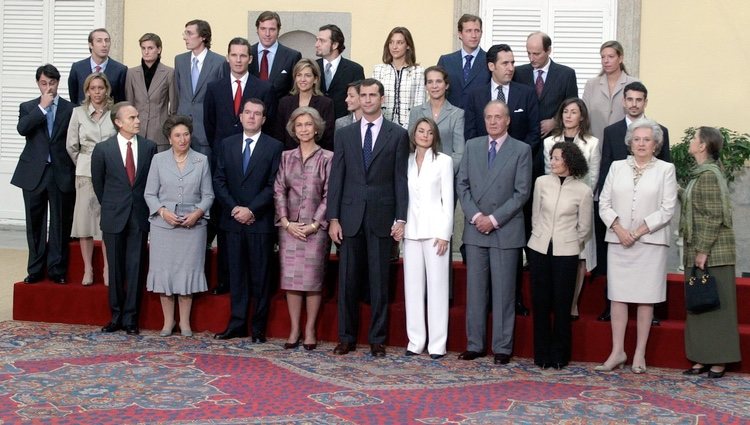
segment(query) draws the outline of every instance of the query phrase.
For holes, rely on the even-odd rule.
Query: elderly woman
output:
[[[569,363],[571,350],[571,318],[569,310],[576,286],[576,275],[581,251],[591,234],[593,202],[592,190],[585,178],[589,170],[586,159],[575,143],[559,142],[552,146],[549,161],[551,174],[537,177],[533,196],[532,217],[532,232],[529,240],[534,328],[534,362],[543,369],[550,367],[561,369]]]
[[[593,193],[597,184],[601,157],[599,140],[590,134],[590,123],[587,106],[580,98],[570,98],[563,101],[555,117],[556,125],[550,136],[545,139],[543,143],[545,166],[545,174],[549,174],[551,170],[551,159],[552,147],[560,142],[572,142],[580,149],[587,164],[588,172],[585,176],[581,176],[582,181],[590,187]],[[570,312],[572,320],[577,320],[579,316],[578,307],[578,300],[585,276],[587,271],[591,271],[597,266],[596,247],[596,241],[592,234],[586,241],[586,245],[580,256],[575,288]],[[594,211],[592,203],[591,213],[593,218]]]
[[[274,187],[274,201],[276,212],[276,223],[279,228],[279,249],[281,270],[280,287],[286,291],[286,295],[291,324],[290,335],[283,348],[288,349],[297,348],[301,342],[307,351],[317,348],[316,321],[320,306],[326,261],[331,242],[326,231],[328,223],[325,218],[326,212],[328,181],[333,153],[322,148],[317,144],[325,130],[325,123],[316,109],[309,107],[299,107],[291,114],[286,128],[288,133],[298,144],[298,148],[283,152]],[[303,299],[307,315],[305,325],[304,338],[300,328]]]
[[[315,109],[325,122],[325,129],[317,138],[321,146],[332,151],[333,147],[333,135],[335,118],[332,100],[322,94],[320,87],[321,72],[316,62],[307,58],[303,58],[293,67],[294,84],[290,95],[281,98],[279,102],[274,133],[275,137],[283,142],[286,150],[295,150],[299,144],[287,130],[290,117],[297,108],[310,106]]]
[[[604,184],[599,201],[599,213],[607,229],[605,240],[608,244],[608,297],[611,303],[612,350],[607,360],[594,370],[607,371],[623,366],[628,358],[623,347],[628,318],[628,303],[637,303],[637,343],[631,368],[634,373],[646,373],[645,353],[653,315],[653,304],[666,301],[666,264],[670,238],[669,225],[676,205],[677,189],[674,166],[656,158],[655,153],[659,151],[663,142],[663,134],[660,126],[654,120],[640,119],[630,124],[624,141],[632,154],[627,159],[613,162]]]
[[[464,111],[448,102],[446,98],[446,92],[450,86],[447,72],[442,66],[432,66],[425,69],[424,78],[425,86],[428,96],[428,101],[411,109],[409,120],[410,132],[413,132],[417,122],[421,118],[429,118],[437,123],[439,132],[441,151],[452,158],[454,174],[457,173],[463,155],[465,143],[463,134],[464,130]]]
[[[151,225],[149,270],[147,277],[147,289],[159,294],[164,318],[161,336],[170,336],[175,328],[174,307],[175,294],[178,300],[181,332],[182,336],[192,336],[190,317],[193,294],[207,291],[207,283],[204,271],[207,215],[214,199],[209,163],[206,156],[190,149],[190,141],[193,128],[191,118],[177,115],[168,118],[163,125],[164,136],[170,141],[171,149],[157,154],[153,157],[144,194],[144,198],[149,208]]]
[[[683,373],[687,375],[698,375],[708,371],[708,378],[720,378],[724,376],[726,363],[741,361],[737,316],[735,273],[735,241],[732,226],[732,216],[727,183],[720,169],[719,158],[723,143],[722,135],[716,128],[700,127],[689,145],[689,153],[695,158],[696,166],[691,174],[691,179],[682,195],[682,203],[680,229],[685,242],[683,259],[686,271],[696,267],[705,271],[716,279],[720,302],[720,306],[717,310],[696,314],[688,312],[685,329],[685,349],[687,357],[696,363]]]
[[[420,354],[426,347],[432,359],[442,358],[446,352],[448,325],[449,276],[448,271],[450,258],[448,254],[449,242],[453,231],[454,189],[453,163],[451,157],[440,152],[441,138],[437,124],[430,117],[422,117],[417,119],[410,134],[411,154],[408,160],[408,177],[409,201],[404,239],[404,283],[407,335],[409,341],[406,352],[407,356]],[[425,326],[425,299],[427,310],[427,326]]]
[[[94,283],[93,264],[94,239],[101,240],[100,219],[101,208],[93,190],[91,175],[91,154],[96,144],[102,142],[117,133],[108,113],[114,102],[110,96],[111,86],[105,74],[101,73],[92,73],[85,79],[83,88],[85,96],[83,104],[74,109],[69,124],[66,147],[69,155],[76,165],[76,198],[71,235],[78,238],[84,265],[84,273],[81,285],[88,286]],[[105,247],[102,242],[104,271],[103,275],[104,283],[108,285],[108,266]]]
[[[416,63],[415,45],[410,31],[404,27],[395,27],[389,33],[384,44],[382,59],[384,63],[374,66],[372,77],[380,81],[385,88],[384,118],[398,124],[407,130],[411,109],[415,106],[424,103],[424,69]]]

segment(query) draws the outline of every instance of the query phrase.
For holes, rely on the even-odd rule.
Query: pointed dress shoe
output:
[[[496,353],[494,356],[494,364],[499,365],[504,365],[509,363],[511,358],[511,355],[502,353]]]
[[[227,340],[237,338],[243,338],[248,336],[247,332],[239,329],[228,329],[223,332],[215,335],[214,334],[214,339],[221,340]]]
[[[140,333],[139,329],[137,325],[130,325],[124,327],[125,330],[128,335],[137,335]]]
[[[356,350],[356,344],[354,343],[347,343],[341,342],[333,349],[333,354],[338,355],[344,355],[348,354],[348,353]]]
[[[38,274],[33,273],[29,273],[24,279],[23,282],[26,284],[32,284],[37,283],[42,280],[42,276]]]
[[[122,328],[120,324],[112,322],[111,322],[102,327],[101,332],[108,333],[116,332]]]
[[[65,284],[68,282],[67,281],[64,275],[53,275],[49,276],[52,281],[57,284]]]
[[[283,348],[288,350],[289,349],[295,349],[299,347],[301,343],[301,338],[298,338],[295,342],[291,343],[288,342],[284,343]]]
[[[386,353],[385,345],[383,344],[371,344],[371,355],[374,357],[385,357]]]
[[[467,350],[458,355],[458,359],[463,360],[471,361],[484,356],[487,355],[483,352],[479,352]]]

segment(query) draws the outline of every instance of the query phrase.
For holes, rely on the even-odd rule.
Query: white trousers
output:
[[[406,319],[407,334],[409,341],[407,349],[415,353],[420,353],[424,351],[427,338],[429,332],[428,353],[441,355],[446,353],[449,311],[449,252],[439,257],[436,253],[437,247],[433,246],[435,239],[427,239],[415,240],[405,239],[403,252]],[[425,326],[425,300],[427,311],[427,326]]]

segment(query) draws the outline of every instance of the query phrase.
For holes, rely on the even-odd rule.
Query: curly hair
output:
[[[581,178],[587,174],[589,170],[587,162],[581,150],[575,143],[567,142],[557,142],[552,146],[550,156],[553,154],[556,149],[561,150],[561,155],[564,162],[569,171],[570,175],[576,178]]]

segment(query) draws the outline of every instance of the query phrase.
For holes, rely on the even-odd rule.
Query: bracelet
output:
[[[317,223],[311,223],[310,225],[313,229],[313,230],[317,232],[318,228],[319,227],[315,224]]]
[[[288,229],[291,223],[292,222],[288,221],[286,227],[285,225],[285,229]]]

